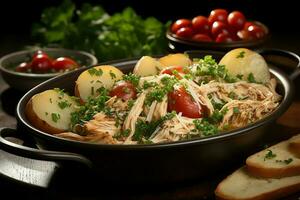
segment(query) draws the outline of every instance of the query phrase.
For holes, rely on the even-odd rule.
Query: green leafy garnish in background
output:
[[[167,43],[165,36],[166,29],[169,23],[163,24],[154,17],[150,17],[143,19],[135,13],[133,9],[129,7],[125,9],[121,12],[110,15],[100,6],[93,6],[86,3],[82,5],[80,9],[77,9],[74,3],[70,0],[65,0],[62,4],[57,7],[51,7],[44,10],[41,16],[40,22],[33,24],[32,31],[32,36],[43,46],[58,46],[60,47],[87,51],[95,54],[99,61],[103,61],[115,59],[136,57],[144,55],[165,54]]]

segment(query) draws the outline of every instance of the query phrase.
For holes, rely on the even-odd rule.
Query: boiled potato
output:
[[[166,56],[160,58],[159,61],[164,67],[175,66],[181,66],[186,67],[191,65],[192,63],[192,62],[186,54],[176,53],[178,54],[170,54]]]
[[[97,66],[89,69],[81,73],[78,78],[76,82],[75,91],[75,95],[80,98],[81,102],[86,102],[89,96],[96,96],[97,94],[97,89],[103,87],[109,90],[113,87],[114,83],[122,78],[123,74],[119,69],[113,66],[107,65],[103,65],[101,66]]]
[[[251,74],[252,73],[254,77],[257,82],[266,83],[270,81],[270,74],[268,66],[266,62],[263,57],[259,54],[255,52],[245,48],[240,48],[229,51],[220,61],[219,64],[224,65],[228,70],[229,74],[234,75],[243,75],[243,80],[248,80],[249,74]]]
[[[26,105],[25,112],[26,116],[30,122],[33,126],[40,130],[51,134],[55,134],[60,133],[66,131],[70,128],[71,118],[71,113],[75,111],[76,109],[77,102],[73,99],[67,94],[57,89],[47,90],[41,93],[34,95]]]
[[[133,71],[134,74],[144,77],[145,76],[157,75],[162,68],[162,67],[161,63],[156,60],[156,59],[149,56],[143,56],[137,63]]]

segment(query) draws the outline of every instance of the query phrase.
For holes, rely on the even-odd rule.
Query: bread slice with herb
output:
[[[289,177],[277,178],[259,178],[254,176],[248,172],[246,167],[242,167],[230,175],[219,184],[216,189],[215,192],[217,199],[224,200],[261,200],[278,199],[289,195],[295,192],[300,191],[300,175]]]
[[[249,172],[256,176],[261,177],[270,178],[270,177],[274,178],[291,176],[296,175],[300,175],[300,158],[294,153],[290,149],[290,143],[291,139],[279,143],[266,149],[259,152],[247,158],[246,162],[247,168]]]
[[[300,134],[298,135],[297,135],[291,138],[290,140],[290,144],[289,146],[291,151],[299,157],[300,157]]]

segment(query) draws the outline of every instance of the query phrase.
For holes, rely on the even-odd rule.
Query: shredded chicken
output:
[[[147,95],[151,91],[151,87],[143,90],[139,95],[130,109],[127,102],[115,96],[111,98],[105,103],[112,113],[117,113],[117,115],[110,115],[103,112],[94,115],[93,119],[84,124],[77,133],[68,132],[57,134],[57,136],[80,141],[84,141],[108,144],[137,144],[139,141],[134,141],[137,123],[141,121],[146,124],[155,123],[162,119],[159,125],[152,128],[150,133],[145,140],[155,143],[177,141],[195,135],[202,137],[201,133],[195,131],[195,126],[194,119],[185,117],[180,113],[171,118],[163,119],[167,114],[168,102],[168,95],[163,96],[160,100],[155,100],[149,105],[145,103]],[[185,88],[199,107],[205,107],[205,111],[209,118],[212,116],[216,109],[220,110],[219,112],[223,113],[223,117],[217,123],[215,128],[221,130],[229,126],[230,129],[239,128],[261,119],[272,112],[278,107],[281,96],[276,93],[276,80],[272,79],[265,85],[262,84],[250,83],[243,81],[232,83],[218,82],[214,80],[206,84],[199,85],[192,80],[184,79],[180,79],[179,84],[171,85],[175,88],[184,86]],[[143,77],[140,80],[139,85],[142,89],[145,81],[155,83],[162,87],[161,81],[163,77],[171,77],[167,74],[160,74],[162,75]],[[129,131],[125,134],[120,137],[115,137],[123,131]],[[222,106],[217,108],[216,104]],[[202,119],[198,119],[202,123]]]
[[[150,137],[150,140],[155,143],[177,141],[185,137],[189,134],[190,134],[192,129],[194,129],[193,119],[181,116],[182,115],[175,115],[175,117],[165,122],[159,130],[154,134]]]

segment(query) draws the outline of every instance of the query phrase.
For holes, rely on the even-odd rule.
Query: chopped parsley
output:
[[[238,99],[238,95],[234,92],[232,90],[228,95],[229,98],[234,99]]]
[[[216,125],[210,123],[204,118],[201,120],[197,119],[193,120],[194,126],[195,124],[195,129],[191,131],[195,132],[199,132],[198,133],[203,135],[205,136],[209,136],[214,135],[218,133],[218,129]]]
[[[258,82],[257,82],[253,74],[254,73],[250,73],[247,78],[248,82],[253,83],[260,83]]]
[[[140,78],[140,76],[133,74],[131,72],[128,74],[123,75],[123,80],[131,82],[134,86],[138,86]]]
[[[178,83],[178,79],[175,77],[163,77],[161,80],[162,86],[157,85],[153,87],[153,88],[146,96],[145,104],[147,105],[151,105],[153,101],[157,100],[155,101],[161,102],[165,96],[166,95],[170,92],[173,91],[173,88],[176,83]]]
[[[240,113],[239,108],[238,107],[234,107],[233,109],[233,113],[236,114]]]
[[[128,102],[128,109],[130,110],[134,104],[135,100],[131,99],[129,99]]]
[[[54,92],[55,90],[59,95],[61,98],[65,96],[64,95],[65,93],[63,89],[58,88],[54,88]]]
[[[88,73],[92,76],[102,76],[103,72],[103,70],[101,69],[97,69],[93,67],[93,68],[88,69]]]
[[[46,117],[49,113],[47,112],[45,112]]]
[[[227,102],[224,101],[220,99],[220,100],[221,101],[217,102],[213,99],[211,95],[208,95],[209,98],[214,108],[214,109],[221,110],[223,107]]]
[[[158,86],[158,83],[154,82],[152,82],[144,81],[143,85],[143,89],[149,89],[147,88]]]
[[[91,88],[91,95],[94,95],[95,93],[93,85]]]
[[[59,113],[51,113],[51,117],[53,122],[57,123],[60,118],[61,118]]]
[[[49,98],[50,103],[52,104],[52,98]]]
[[[286,164],[287,165],[291,163],[292,161],[293,163],[293,159],[291,158],[284,160],[276,160],[276,162],[280,162]]]
[[[243,79],[243,75],[241,74],[237,74],[236,77],[241,80]]]
[[[269,151],[265,154],[264,159],[264,161],[268,159],[272,159],[276,157],[277,155],[272,152],[271,150],[266,150]]]
[[[110,69],[109,73],[112,79],[116,79],[116,76]]]
[[[220,65],[213,59],[211,55],[206,55],[202,60],[201,58],[197,64],[196,62],[196,71],[194,75],[202,77],[203,76],[210,76],[212,80],[217,78],[222,79],[227,82],[236,82],[237,80],[237,78],[229,75],[228,72],[228,71],[225,67],[225,65]]]
[[[236,57],[237,58],[244,58],[245,54],[245,51],[241,51]]]
[[[120,139],[125,137],[125,138],[129,136],[130,132],[130,129],[125,129],[127,130],[123,130],[114,135],[113,137],[117,139]]]
[[[66,100],[58,102],[58,105],[60,109],[65,109],[63,108],[69,107],[73,104],[71,103],[70,103]]]
[[[157,128],[158,126],[162,125],[165,121],[173,118],[176,114],[175,112],[170,112],[172,113],[167,113],[166,115],[159,119],[158,120],[149,122],[141,120],[142,119],[137,120],[134,134],[133,135],[133,140],[140,142],[138,143],[143,143],[143,140],[148,140],[149,138],[152,134]]]
[[[97,90],[98,95],[95,97],[90,96],[87,101],[84,105],[78,106],[78,109],[74,112],[71,113],[71,123],[72,127],[76,124],[82,124],[86,122],[87,121],[91,120],[94,115],[102,111],[104,111],[105,107],[105,103],[109,98],[108,94],[108,90],[103,87],[102,87],[98,89]]]

